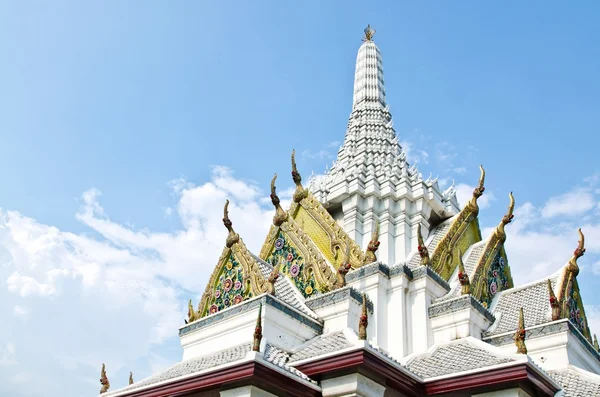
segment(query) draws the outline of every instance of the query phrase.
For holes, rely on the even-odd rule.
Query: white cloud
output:
[[[454,172],[458,174],[465,174],[467,170],[466,171],[466,167],[457,167],[453,169]]]
[[[99,371],[100,363],[105,362],[111,374],[124,373],[122,381],[110,379],[114,389],[125,385],[129,368],[141,360],[146,363],[145,371],[134,372],[137,379],[151,374],[151,367],[163,367],[173,362],[154,352],[169,338],[177,346],[177,328],[184,323],[187,299],[192,298],[196,304],[223,248],[227,232],[222,223],[223,209],[226,198],[230,199],[229,214],[234,227],[252,251],[258,252],[270,225],[274,211],[270,203],[260,204],[269,193],[253,184],[236,179],[228,168],[214,166],[211,180],[197,186],[181,178],[170,183],[177,201],[172,214],[178,216],[183,227],[171,233],[162,233],[136,229],[111,220],[99,202],[100,192],[94,188],[82,194],[81,207],[76,216],[89,230],[78,235],[43,224],[14,211],[0,211],[0,277],[8,288],[0,288],[0,301],[12,308],[15,315],[28,317],[44,325],[30,328],[25,335],[21,329],[23,322],[7,322],[0,329],[0,342],[16,335],[15,344],[0,346],[0,364],[11,363],[11,371],[0,371],[0,393],[11,389],[11,395],[37,395],[43,390],[45,395],[80,395],[97,393],[97,378],[88,384],[89,374]],[[67,392],[54,382],[67,373],[80,380],[71,383],[72,392]],[[37,382],[20,384],[17,394],[7,385],[29,377]],[[28,347],[15,363],[15,348],[25,342]],[[292,194],[292,187],[281,190],[282,201]]]
[[[305,150],[301,152],[302,157],[312,159],[317,159],[321,160],[326,159],[334,159],[340,146],[340,141],[333,141],[328,143],[321,148],[317,150]]]
[[[402,149],[406,154],[408,163],[411,164],[428,164],[429,157],[429,153],[426,151],[418,149],[414,149],[412,143],[405,141],[400,141],[400,145]]]
[[[571,216],[580,215],[595,207],[597,204],[591,192],[587,189],[577,189],[575,190],[550,199],[549,199],[541,210],[541,215],[546,218],[549,218],[562,215],[567,216]]]
[[[10,366],[16,364],[16,351],[14,343],[8,343],[4,345],[5,346],[0,345],[0,366]]]
[[[466,205],[469,200],[473,197],[473,191],[476,187],[461,183],[456,186],[456,196],[458,201],[462,208]],[[496,200],[492,191],[486,190],[482,196],[477,200],[478,205],[480,209],[484,209],[489,207],[492,201]]]

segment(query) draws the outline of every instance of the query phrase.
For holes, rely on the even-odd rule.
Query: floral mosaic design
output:
[[[579,294],[574,287],[571,287],[569,293],[567,300],[567,304],[569,308],[569,318],[572,323],[576,326],[583,335],[585,335],[586,326],[584,317],[579,306]]]
[[[487,278],[487,290],[482,299],[482,303],[484,307],[488,308],[496,294],[501,291],[509,288],[509,280],[507,276],[507,265],[503,256],[498,252],[488,271]]]
[[[305,261],[299,250],[288,242],[280,231],[277,239],[276,239],[273,250],[267,259],[268,262],[275,265],[281,262],[281,266],[280,271],[290,278],[303,296],[307,298],[313,296],[318,290],[315,280],[314,275],[304,271]]]
[[[208,309],[208,314],[214,314],[233,305],[237,304],[252,297],[252,293],[248,287],[244,287],[243,282],[244,275],[242,266],[235,258],[232,252],[227,261],[223,267],[213,290],[213,297],[210,305]]]

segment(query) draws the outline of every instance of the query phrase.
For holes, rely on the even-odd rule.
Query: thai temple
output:
[[[186,322],[178,330],[183,352],[182,361],[157,374],[138,380],[119,390],[110,390],[110,368],[101,367],[101,397],[149,397],[170,396],[221,397],[322,396],[402,397],[433,396],[479,397],[600,396],[600,356],[597,338],[590,333],[577,279],[580,261],[585,252],[584,231],[573,230],[573,252],[555,253],[564,256],[564,267],[529,284],[514,286],[510,267],[528,264],[511,262],[504,246],[516,202],[511,192],[506,194],[507,211],[489,237],[480,233],[478,200],[485,192],[485,171],[483,166],[471,199],[461,210],[453,188],[443,190],[436,179],[424,179],[415,166],[410,166],[395,132],[385,90],[381,52],[373,40],[374,30],[367,26],[356,60],[353,101],[345,138],[332,167],[323,175],[304,183],[291,147],[291,178],[296,186],[290,208],[282,208],[276,189],[277,175],[271,182],[271,200],[276,212],[260,252],[250,253],[228,213],[228,202],[224,204],[223,250],[199,302],[190,301]]]

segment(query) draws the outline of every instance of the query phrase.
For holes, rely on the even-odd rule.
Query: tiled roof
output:
[[[264,355],[265,360],[305,380],[315,384],[317,383],[300,371],[288,365],[287,364],[290,358],[290,354],[287,352],[277,347],[270,344],[267,344]]]
[[[436,347],[433,351],[414,357],[407,363],[406,367],[412,372],[425,379],[467,371],[515,361],[514,359],[494,352],[492,345],[488,348],[467,339],[455,341]]]
[[[340,331],[332,333],[318,336],[310,340],[291,353],[289,362],[291,363],[310,358],[319,356],[337,351],[354,346],[353,342],[347,338],[343,331]]]
[[[443,238],[446,234],[453,222],[454,216],[441,224],[437,226],[432,230],[425,243],[427,247],[430,254],[431,255],[439,243]],[[407,264],[411,270],[417,267],[421,266],[421,259],[416,250],[410,254],[412,255]]]
[[[598,375],[589,373],[580,369],[567,368],[550,372],[550,376],[564,388],[564,397],[585,397],[600,396],[600,376]]]
[[[249,343],[237,346],[202,357],[192,359],[178,363],[174,365],[162,372],[151,376],[126,387],[121,389],[106,393],[102,397],[108,397],[114,394],[132,390],[170,380],[229,363],[244,359],[253,346]]]
[[[315,313],[306,306],[302,300],[291,282],[284,274],[280,274],[280,275],[275,283],[275,296],[291,306],[313,318],[317,319],[318,317]],[[269,277],[273,269],[272,265],[264,261],[254,254],[251,254],[258,264],[261,271],[266,280]]]
[[[526,328],[546,323],[551,321],[551,307],[549,301],[549,293],[547,284],[547,280],[541,280],[525,286],[509,289],[501,292],[490,308],[492,314],[496,317],[496,321],[485,334],[487,336],[500,334],[516,330],[518,325],[519,309],[523,307],[525,324]],[[551,280],[554,288],[556,280],[556,275]]]

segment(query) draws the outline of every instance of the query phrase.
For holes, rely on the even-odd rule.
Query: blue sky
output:
[[[485,207],[479,216],[484,229],[497,224],[506,209],[508,192],[513,190],[519,209],[509,231],[508,256],[517,281],[530,281],[555,271],[568,260],[577,242],[576,227],[583,227],[588,237],[588,251],[581,261],[584,302],[600,333],[600,299],[591,293],[600,286],[600,232],[597,152],[600,101],[598,5],[594,2],[449,2],[241,1],[229,2],[66,2],[3,2],[0,7],[0,132],[2,139],[0,162],[0,317],[10,325],[0,332],[0,394],[19,396],[63,395],[77,396],[97,393],[100,362],[106,361],[113,388],[124,385],[130,369],[139,378],[178,360],[181,354],[176,333],[185,313],[184,300],[200,296],[226,236],[218,215],[225,197],[232,198],[234,221],[252,249],[257,252],[264,236],[252,227],[267,229],[271,208],[265,201],[272,172],[282,175],[280,189],[289,188],[289,153],[296,148],[302,174],[321,173],[330,164],[343,137],[351,105],[354,62],[364,26],[369,22],[377,31],[375,39],[383,54],[387,94],[398,135],[423,174],[434,173],[447,185],[454,179],[463,198],[477,180],[479,163],[488,171]]]

